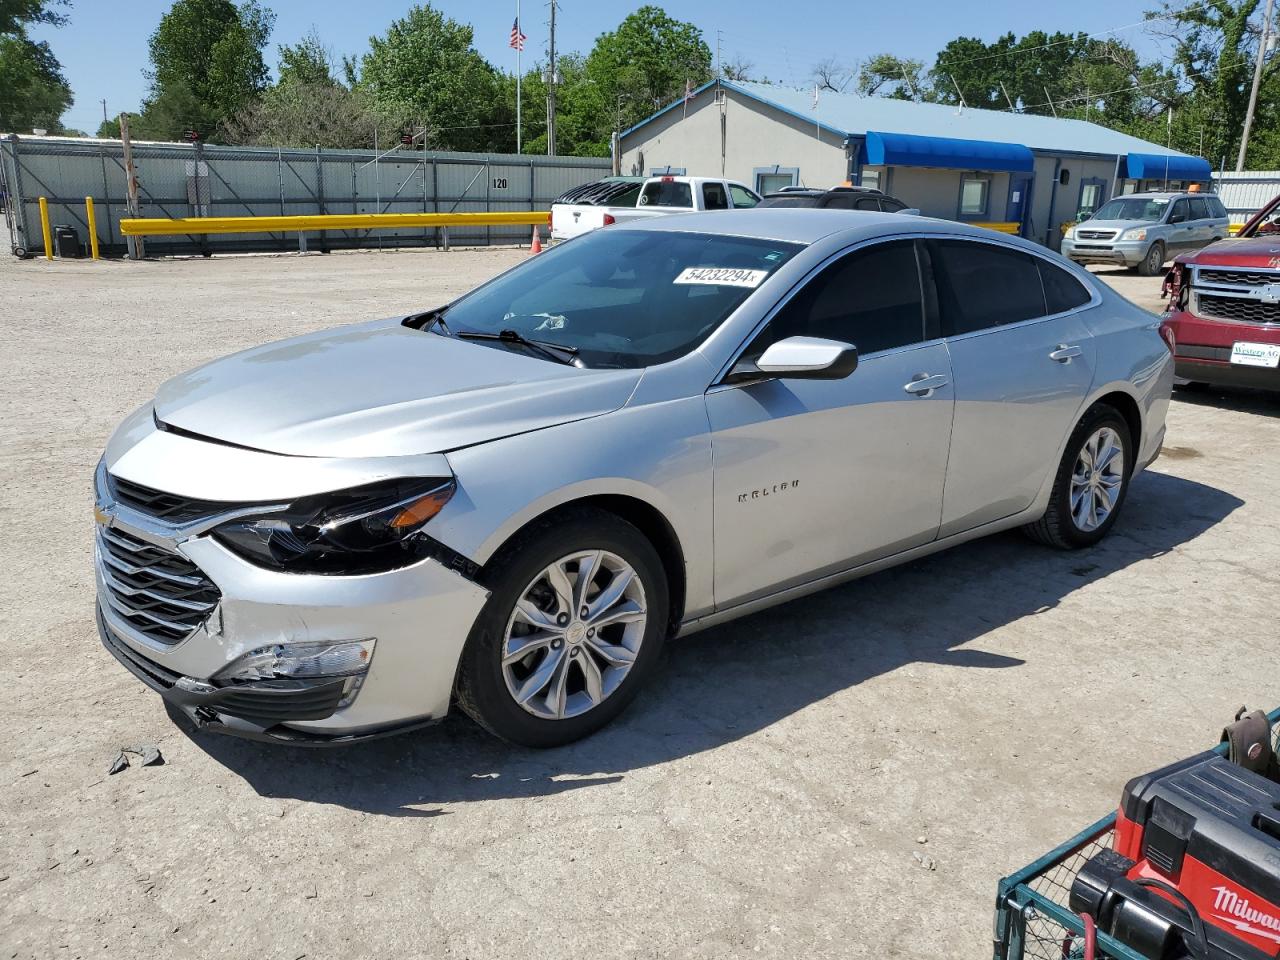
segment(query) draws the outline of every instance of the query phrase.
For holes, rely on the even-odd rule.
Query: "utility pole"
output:
[[[103,120],[104,124],[108,122],[107,106],[107,102],[105,98],[100,100],[102,106],[103,112]]]
[[[120,117],[121,137],[126,176],[127,198],[127,208],[131,218],[140,217],[139,186],[136,171],[133,160],[132,147],[129,129],[128,114],[121,112]],[[141,236],[128,238],[129,259],[139,260],[144,257],[144,242]]]
[[[554,156],[556,152],[556,87],[558,76],[556,64],[555,39],[557,0],[550,0],[549,62],[548,67],[547,102],[547,156]]]
[[[1242,137],[1237,161],[1236,172],[1244,171],[1247,148],[1257,100],[1271,28],[1274,0],[1267,0],[1263,20],[1262,31],[1258,48],[1252,85],[1243,126]]]

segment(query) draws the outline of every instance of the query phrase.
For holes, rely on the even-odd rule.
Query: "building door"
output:
[[[1034,179],[1034,174],[1026,173],[1011,173],[1009,180],[1009,191],[1005,218],[1005,222],[1015,222],[1019,224],[1019,235],[1025,236],[1027,228],[1027,213],[1030,209],[1030,196]]]

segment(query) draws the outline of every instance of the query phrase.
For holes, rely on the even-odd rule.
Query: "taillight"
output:
[[[607,226],[616,223],[615,217],[607,213],[603,215],[603,226]]]
[[[1173,328],[1169,321],[1165,320],[1160,323],[1158,328],[1161,337],[1170,351],[1171,355],[1176,355],[1176,336]]]

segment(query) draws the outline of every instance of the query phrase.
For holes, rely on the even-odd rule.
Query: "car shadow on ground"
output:
[[[912,663],[934,663],[957,669],[1017,669],[1024,661],[981,650],[981,639],[995,628],[1053,608],[1075,590],[1190,541],[1228,516],[1243,501],[1216,488],[1150,471],[1136,478],[1124,514],[1106,541],[1091,550],[1067,553],[1037,546],[1015,532],[984,539],[673,642],[650,686],[620,719],[592,737],[561,750],[534,751],[501,743],[459,714],[423,731],[333,750],[277,747],[199,731],[189,734],[202,751],[243,778],[262,796],[295,798],[389,816],[440,816],[450,804],[501,798],[545,796],[619,781],[630,771],[713,749],[754,733],[833,694]]]
[[[1270,391],[1239,387],[1225,387],[1206,384],[1202,386],[1178,386],[1173,395],[1173,399],[1181,403],[1271,417],[1280,417],[1280,391]]]

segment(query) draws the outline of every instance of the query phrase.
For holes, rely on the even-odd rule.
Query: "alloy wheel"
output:
[[[1070,512],[1074,525],[1083,532],[1091,532],[1103,525],[1116,507],[1125,479],[1124,473],[1125,463],[1123,444],[1116,430],[1104,425],[1092,434],[1081,448],[1074,466],[1070,483]]]
[[[578,716],[591,710],[617,690],[633,666],[645,634],[647,615],[644,587],[634,568],[617,554],[602,550],[586,550],[569,554],[550,564],[522,591],[509,618],[502,647],[502,670],[508,693],[526,711],[540,718],[556,720]]]

